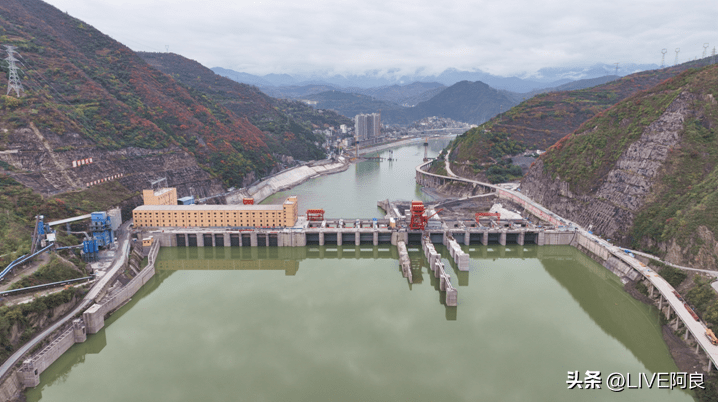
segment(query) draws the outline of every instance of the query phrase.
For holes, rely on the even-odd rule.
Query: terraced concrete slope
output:
[[[561,139],[536,161],[522,182],[522,190],[544,206],[585,226],[590,226],[599,234],[616,240],[622,245],[631,246],[665,256],[668,261],[716,268],[718,264],[718,244],[715,239],[718,232],[718,121],[718,64],[698,69],[687,70],[647,91],[639,92],[587,121],[573,133]]]

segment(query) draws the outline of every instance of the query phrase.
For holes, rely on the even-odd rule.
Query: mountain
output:
[[[153,68],[131,50],[85,23],[39,0],[5,0],[0,3],[0,44],[16,46],[20,75],[25,91],[22,97],[0,95],[0,208],[8,212],[0,218],[0,261],[28,251],[33,215],[42,214],[51,220],[119,205],[128,210],[142,200],[138,193],[156,179],[166,179],[166,185],[176,187],[180,196],[193,195],[199,198],[222,193],[227,186],[242,186],[285,166],[291,155],[319,155],[316,138],[307,134],[315,111],[271,99],[248,87],[219,90],[204,72],[197,74],[202,82],[193,88],[178,81],[197,66],[179,72],[176,79]],[[3,61],[0,73],[0,87],[7,88],[9,67]],[[93,163],[77,164],[91,159]]]
[[[306,96],[306,99],[316,101],[316,107],[320,109],[330,109],[350,118],[358,114],[375,113],[379,112],[382,113],[382,123],[392,123],[384,119],[384,112],[391,110],[403,110],[404,108],[396,104],[378,100],[370,96],[354,93],[348,93],[334,90]]]
[[[519,103],[538,94],[550,92],[570,91],[589,88],[619,79],[621,77],[614,75],[608,75],[602,77],[583,79],[574,81],[554,87],[535,90],[527,93],[522,93],[510,92],[507,94]]]
[[[260,77],[251,74],[225,69],[220,67],[216,67],[211,70],[217,74],[231,79],[237,82],[260,87],[263,86],[272,86],[273,84],[269,81]]]
[[[424,74],[420,70],[410,74],[403,74],[399,70],[379,71],[368,71],[362,74],[356,74],[344,75],[320,72],[309,74],[271,74],[260,76],[237,72],[219,67],[212,67],[213,71],[236,81],[259,86],[263,88],[269,86],[301,86],[314,85],[332,87],[339,89],[348,88],[367,88],[384,87],[416,82],[429,83],[439,83],[446,86],[450,86],[461,81],[480,81],[498,89],[522,93],[526,93],[539,89],[554,87],[576,80],[596,78],[612,74],[623,76],[641,71],[654,69],[659,67],[653,64],[619,64],[617,71],[614,64],[596,64],[588,67],[562,67],[544,68],[530,74],[524,74],[520,77],[505,77],[487,73],[477,69],[472,71],[461,70],[450,68],[438,74]]]
[[[287,99],[307,99],[308,96],[324,92],[340,90],[338,88],[327,85],[305,85],[303,86],[262,86],[261,91],[272,97]],[[341,92],[352,93],[351,91],[344,90]]]
[[[561,139],[536,161],[522,182],[522,191],[544,206],[584,226],[592,225],[594,232],[614,240],[623,246],[631,246],[664,256],[670,262],[718,269],[717,241],[718,228],[718,141],[718,65],[709,65],[698,69],[688,69],[648,90],[638,92],[587,120],[574,132]]]
[[[395,85],[365,89],[361,88],[348,88],[347,91],[349,91],[373,97],[379,100],[394,103],[400,105],[408,104],[412,106],[424,100],[428,100],[447,87],[437,82],[414,82],[414,83],[403,85]]]
[[[238,83],[218,75],[195,61],[172,53],[158,53],[138,52],[139,56],[153,67],[170,76],[183,85],[199,92],[197,96],[207,96],[213,102],[220,105],[239,117],[244,117],[264,132],[267,145],[276,153],[302,160],[320,159],[324,156],[323,151],[315,144],[321,144],[325,139],[312,133],[312,127],[327,125],[337,127],[341,124],[352,124],[351,120],[333,112],[320,112],[302,102],[281,100],[269,97],[256,87]]]
[[[398,124],[408,124],[426,117],[434,116],[453,119],[453,120],[472,124],[480,124],[504,110],[506,110],[517,103],[504,92],[497,90],[482,82],[461,81],[443,90],[438,94],[430,99],[420,103],[413,107],[391,110],[382,113],[382,121]]]
[[[474,124],[482,123],[491,117],[518,103],[504,92],[496,90],[481,82],[473,82],[463,81],[443,89],[435,96],[412,107],[403,107],[396,104],[378,100],[370,96],[354,93],[347,93],[335,90],[307,96],[307,99],[317,101],[317,108],[334,110],[346,116],[352,117],[361,113],[382,113],[382,123],[391,124],[407,125],[423,118],[434,116],[453,119],[457,121]]]
[[[562,80],[578,80],[596,78],[609,75],[613,75],[624,76],[644,71],[653,70],[661,67],[656,64],[650,64],[620,63],[618,65],[598,63],[587,67],[556,67],[542,68],[535,73],[524,76],[523,78],[535,80],[542,82]]]
[[[593,87],[579,90],[548,92],[537,95],[498,115],[479,127],[472,129],[458,137],[448,147],[451,153],[451,160],[457,163],[458,172],[469,177],[485,178],[486,169],[502,157],[522,152],[527,149],[546,149],[560,139],[575,130],[587,120],[620,101],[642,91],[650,89],[662,81],[675,76],[682,71],[709,63],[708,58],[664,69],[640,72]]]
[[[345,88],[318,84],[314,85],[294,86],[264,86],[260,89],[265,93],[273,97],[293,99],[309,99],[309,96],[325,92],[336,91],[351,94],[357,94],[369,96],[379,101],[391,103],[398,105],[408,104],[412,106],[422,101],[429,99],[447,87],[438,83],[428,83],[416,82],[411,84],[386,86],[369,88],[349,87]]]

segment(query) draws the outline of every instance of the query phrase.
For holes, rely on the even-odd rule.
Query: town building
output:
[[[360,114],[355,116],[355,134],[358,141],[365,141],[379,137],[381,134],[381,113],[373,113],[371,114]]]
[[[270,228],[291,227],[295,225],[298,217],[298,205],[296,195],[287,198],[282,205],[144,205],[133,209],[133,217],[134,227],[261,227]]]

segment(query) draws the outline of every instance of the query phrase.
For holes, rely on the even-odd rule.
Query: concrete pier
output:
[[[398,250],[399,254],[399,261],[403,276],[408,279],[409,283],[413,283],[413,279],[411,269],[411,265],[406,246],[403,241],[399,241],[397,245]]]
[[[439,284],[440,290],[446,292],[446,306],[457,306],[458,300],[458,291],[451,285],[451,277],[447,273],[439,255],[436,251],[431,241],[429,236],[422,236],[422,245],[425,255],[430,262],[430,268],[434,273],[435,277],[439,279]]]
[[[469,271],[469,255],[464,252],[461,247],[458,243],[454,238],[448,235],[444,237],[444,244],[449,250],[451,256],[454,260],[458,267],[460,271]]]

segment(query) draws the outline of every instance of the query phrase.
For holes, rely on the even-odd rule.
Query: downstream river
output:
[[[604,382],[609,373],[631,374],[633,385],[640,374],[678,371],[662,339],[657,310],[636,301],[623,291],[620,279],[570,246],[465,246],[471,257],[469,273],[458,273],[443,246],[439,246],[458,292],[459,306],[447,308],[419,248],[409,248],[416,282],[410,286],[400,273],[396,250],[389,246],[355,246],[292,248],[165,248],[160,251],[157,274],[128,304],[107,320],[104,329],[71,349],[41,375],[41,385],[26,392],[29,401],[400,401],[693,401],[685,391],[643,388],[611,393]],[[381,199],[426,199],[414,182],[414,167],[421,162],[424,147],[419,144],[393,149],[394,161],[357,163],[342,173],[312,180],[264,202],[281,202],[289,193],[299,195],[300,209],[324,208],[328,217],[382,217],[375,203]],[[567,389],[568,372],[578,371],[583,379],[586,370],[602,372],[602,389]],[[448,140],[431,141],[430,154],[435,156]]]

